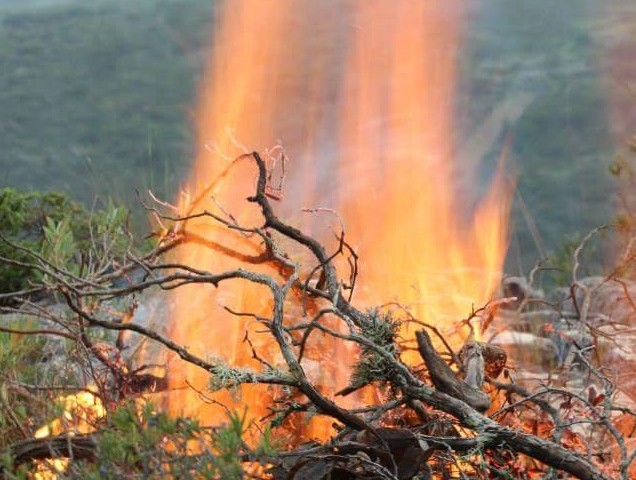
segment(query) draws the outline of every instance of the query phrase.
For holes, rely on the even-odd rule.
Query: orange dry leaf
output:
[[[632,437],[636,435],[636,417],[632,415],[628,414],[622,414],[614,419],[614,425],[621,434],[626,437]]]
[[[530,418],[523,421],[521,425],[522,430],[532,434],[541,438],[546,438],[550,437],[554,428],[554,425],[552,421],[544,419],[540,420],[536,418]]]
[[[585,443],[578,434],[568,429],[564,431],[562,439],[562,443],[564,447],[581,453],[585,452],[586,447]]]

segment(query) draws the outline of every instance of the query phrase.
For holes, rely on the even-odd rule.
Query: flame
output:
[[[249,162],[231,162],[237,155],[253,149],[262,151],[283,141],[292,160],[286,172],[285,198],[278,207],[279,214],[327,242],[332,221],[327,213],[301,214],[301,207],[326,207],[342,214],[348,239],[354,244],[361,259],[356,302],[368,307],[392,301],[408,307],[417,319],[430,323],[460,341],[467,335],[454,327],[473,310],[490,300],[499,283],[507,245],[507,222],[510,194],[502,164],[480,203],[474,209],[472,193],[459,190],[457,179],[465,166],[453,164],[456,68],[462,21],[460,0],[442,2],[310,0],[243,0],[230,2],[222,10],[201,84],[195,117],[196,151],[194,168],[182,202],[185,213],[204,210],[231,216],[244,225],[259,225],[262,219],[255,207],[243,200],[253,193],[255,169]],[[267,289],[237,281],[219,286],[195,285],[178,288],[170,330],[175,340],[201,356],[223,358],[228,364],[260,368],[244,341],[245,331],[266,358],[280,361],[267,334],[260,333],[258,322],[229,314],[224,308],[261,315],[272,313]],[[242,265],[260,252],[259,241],[200,218],[187,221],[184,231],[189,242],[176,253],[179,262],[216,273]],[[193,391],[181,388],[187,384],[205,392],[209,376],[190,365],[177,365],[170,374],[173,387],[182,391],[169,397],[174,412],[198,415],[203,422],[217,422],[223,410],[207,406]],[[309,358],[304,365],[312,379],[331,392],[347,384],[346,352],[325,349],[318,365]],[[265,389],[245,388],[240,393],[253,416],[263,415],[268,393]],[[275,276],[279,274],[266,265],[250,265],[254,270]],[[324,438],[331,429],[323,424],[309,434]],[[228,393],[214,398],[223,404],[236,404]],[[412,339],[413,327],[405,324],[401,335]]]
[[[35,480],[57,480],[59,476],[65,474],[69,467],[70,463],[70,458],[53,458],[55,459],[38,460],[34,461],[35,465],[35,470],[32,476]]]
[[[59,398],[58,400],[63,409],[62,416],[53,420],[48,424],[38,429],[35,433],[34,438],[43,438],[68,432],[79,433],[89,433],[95,431],[95,426],[98,420],[106,417],[106,410],[100,397],[96,395],[97,389],[93,386],[89,386],[86,390],[73,394]]]
[[[459,23],[445,22],[439,8],[428,2],[393,3],[385,2],[375,10],[363,9],[365,15],[356,39],[355,60],[347,105],[345,127],[341,142],[347,153],[341,162],[341,182],[353,184],[341,208],[350,237],[359,242],[358,255],[367,262],[359,280],[375,303],[394,299],[410,307],[417,319],[442,327],[451,326],[490,299],[499,282],[507,243],[507,220],[510,197],[501,165],[488,193],[471,216],[461,209],[463,203],[470,202],[469,193],[458,191],[456,178],[462,165],[453,165],[452,122]],[[374,54],[385,44],[393,46],[391,54],[384,57]],[[374,126],[368,119],[384,119],[384,123]],[[411,337],[408,328],[402,334]]]
[[[86,390],[57,398],[62,410],[62,415],[36,430],[34,437],[39,439],[66,433],[70,435],[79,433],[84,434],[94,432],[98,421],[106,416],[106,410],[101,399],[97,394],[97,387],[91,384]],[[37,480],[54,480],[66,472],[71,460],[67,458],[53,458],[35,462],[36,470],[33,474],[33,478]]]

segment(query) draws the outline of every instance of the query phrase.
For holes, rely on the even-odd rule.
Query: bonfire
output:
[[[157,198],[151,191],[139,198],[154,223],[152,252],[100,259],[76,271],[33,252],[22,266],[40,271],[42,284],[3,297],[3,309],[40,319],[47,327],[34,333],[60,335],[83,351],[86,381],[76,393],[58,397],[62,412],[39,427],[38,434],[10,447],[4,475],[34,464],[36,479],[77,475],[88,470],[107,477],[323,479],[532,478],[628,479],[632,476],[634,419],[629,400],[617,387],[600,340],[613,342],[628,322],[602,323],[603,308],[592,308],[597,295],[612,282],[629,298],[632,286],[617,274],[594,283],[578,277],[578,258],[589,236],[576,251],[571,290],[559,301],[550,301],[527,280],[503,278],[510,200],[514,182],[506,172],[505,147],[487,192],[475,197],[458,187],[452,130],[455,60],[462,20],[459,2],[449,2],[443,14],[425,3],[353,2],[342,14],[356,25],[344,33],[346,48],[330,59],[318,58],[317,42],[342,42],[312,27],[312,18],[330,8],[318,2],[254,2],[244,1],[224,10],[201,89],[196,118],[196,155],[191,179],[174,202]],[[562,347],[534,380],[527,375],[539,362],[523,356],[537,346],[496,340],[504,333],[526,334],[518,324],[539,317],[544,336]],[[334,86],[316,67],[317,60],[339,64],[339,80]],[[51,309],[33,298],[36,293],[62,303]],[[307,94],[302,105],[297,104],[291,92]],[[104,463],[105,451],[118,460]]]

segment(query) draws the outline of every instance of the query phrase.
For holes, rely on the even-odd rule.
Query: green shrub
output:
[[[37,428],[39,419],[43,419],[43,405],[47,405],[43,392],[39,391],[35,392],[27,390],[23,385],[34,385],[41,384],[43,372],[40,367],[43,354],[44,338],[31,335],[22,335],[0,331],[0,452],[11,443],[23,439],[33,428]],[[28,328],[34,326],[17,319],[11,322],[5,322],[3,326]]]
[[[213,428],[202,427],[197,420],[180,417],[174,418],[155,410],[152,404],[146,404],[140,413],[138,406],[131,402],[118,408],[109,414],[106,428],[100,436],[96,461],[83,463],[75,463],[67,474],[67,478],[129,478],[142,476],[146,478],[202,478],[231,480],[244,478],[242,459],[248,457],[255,461],[275,453],[267,430],[257,448],[252,453],[243,440],[246,426],[245,415],[230,412],[224,425]]]
[[[32,283],[42,280],[41,275],[36,269],[25,267],[19,264],[33,264],[34,258],[26,249],[41,255],[55,265],[72,271],[80,269],[89,251],[93,260],[108,252],[111,256],[116,257],[126,252],[132,243],[127,233],[129,211],[110,202],[102,209],[91,212],[74,201],[64,194],[53,192],[21,192],[11,188],[2,188],[0,192],[0,231],[3,237],[0,241],[0,268],[0,293],[13,292],[29,288]]]

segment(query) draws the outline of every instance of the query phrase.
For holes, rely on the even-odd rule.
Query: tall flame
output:
[[[343,214],[347,237],[355,245],[361,260],[357,301],[370,306],[393,301],[410,306],[414,316],[448,330],[472,310],[488,301],[499,282],[506,248],[509,195],[502,170],[497,173],[489,191],[473,211],[462,208],[471,195],[457,190],[456,178],[461,165],[453,165],[452,121],[455,111],[456,66],[461,22],[460,1],[304,0],[236,0],[225,4],[211,42],[213,46],[201,86],[196,115],[196,157],[188,191],[194,209],[229,213],[242,223],[259,224],[259,213],[245,201],[254,185],[255,168],[247,162],[227,170],[231,159],[247,149],[263,150],[282,141],[292,161],[287,165],[285,199],[278,207],[281,216],[312,230],[313,234],[329,242],[324,221],[300,212],[301,207],[329,207]],[[173,338],[201,355],[225,358],[229,364],[257,366],[243,341],[246,329],[251,338],[263,337],[256,323],[230,315],[224,308],[266,315],[270,308],[266,290],[239,281],[218,288],[198,285],[177,289],[176,315],[170,320]],[[179,262],[216,272],[240,265],[246,256],[258,254],[258,242],[199,219],[188,222],[187,233],[198,240],[178,250]],[[176,388],[186,382],[205,390],[206,375],[184,365],[181,374],[171,373]],[[202,403],[188,393],[170,398],[176,409],[190,413]],[[255,389],[242,393],[254,416],[264,412]],[[347,380],[337,358],[331,358],[334,382],[342,389]],[[277,275],[266,266],[255,266],[256,270]],[[402,335],[412,335],[406,326]]]

